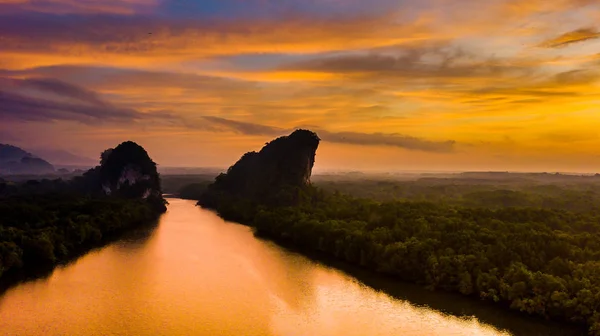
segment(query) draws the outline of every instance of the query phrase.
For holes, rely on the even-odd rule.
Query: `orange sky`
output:
[[[437,0],[304,0],[229,0],[213,1],[107,0],[0,0],[0,141],[30,148],[58,148],[95,158],[101,150],[125,140],[138,141],[163,166],[229,166],[246,151],[259,149],[266,141],[300,126],[316,130],[324,140],[317,155],[317,169],[422,170],[515,170],[600,172],[600,85],[600,3],[592,0],[493,0],[471,1]]]

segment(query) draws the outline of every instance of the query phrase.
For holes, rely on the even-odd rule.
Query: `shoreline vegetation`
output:
[[[525,314],[586,327],[591,335],[600,335],[600,211],[595,205],[580,207],[573,197],[588,205],[590,190],[555,195],[556,203],[535,204],[535,193],[522,190],[519,195],[503,192],[481,193],[479,201],[490,200],[489,207],[484,203],[474,205],[460,204],[439,200],[426,201],[405,200],[401,201],[366,199],[314,187],[301,172],[309,172],[315,159],[306,146],[316,151],[310,133],[305,139],[289,141],[294,134],[270,142],[259,152],[247,153],[225,173],[218,176],[199,197],[199,205],[217,211],[222,218],[254,227],[255,234],[309,253],[318,252],[369,270],[421,285],[433,290],[444,290],[484,300]],[[531,198],[533,203],[520,206],[513,196]],[[299,151],[290,150],[295,146],[301,146]],[[498,199],[511,201],[498,204]]]
[[[257,236],[266,238],[305,253],[319,253],[403,281],[422,285],[432,290],[443,290],[485,300],[515,311],[548,319],[588,327],[591,335],[597,335],[597,290],[599,267],[596,252],[591,252],[590,247],[598,241],[576,227],[554,230],[545,226],[545,220],[562,221],[575,214],[565,212],[528,209],[510,209],[496,210],[449,207],[423,202],[405,202],[381,203],[344,196],[334,196],[325,194],[325,198],[299,207],[279,207],[271,208],[249,203],[239,202],[212,207],[200,204],[216,211],[225,219],[251,226]],[[598,226],[596,216],[576,219],[583,226]],[[516,220],[506,220],[513,216],[522,217]]]
[[[538,329],[540,323],[546,327],[556,328],[562,336],[579,336],[588,334],[584,325],[553,321],[535,316],[525,315],[517,311],[503,307],[492,301],[481,300],[456,292],[444,290],[435,290],[414,282],[401,280],[393,275],[373,271],[358,264],[348,262],[342,259],[317,250],[299,249],[293,241],[275,240],[265,235],[258,234],[251,226],[255,238],[274,243],[292,253],[298,253],[316,263],[342,272],[356,279],[361,283],[369,287],[382,292],[398,300],[406,301],[418,307],[428,307],[440,312],[456,317],[469,319],[473,317],[483,323],[489,324],[500,331],[506,331],[516,336],[547,335]],[[529,324],[525,327],[523,323]],[[515,324],[515,320],[520,322]]]
[[[166,202],[162,196],[156,165],[149,157],[143,148],[132,142],[125,142],[113,149],[109,149],[102,154],[101,163],[81,176],[65,181],[61,179],[37,181],[33,180],[17,183],[0,180],[0,274],[0,291],[21,281],[46,275],[57,266],[71,261],[92,249],[99,247],[117,238],[126,231],[154,222],[166,211]]]
[[[417,180],[322,177],[311,183],[311,173],[320,139],[314,132],[300,130],[267,143],[259,152],[247,153],[229,169],[212,180],[209,175],[193,178],[185,176],[167,177],[164,191],[155,165],[143,148],[130,141],[102,152],[100,165],[71,180],[50,180],[11,182],[0,180],[0,287],[40,275],[118,237],[126,231],[154,222],[167,209],[163,192],[198,201],[199,205],[214,210],[225,219],[251,226],[256,234],[310,255],[318,254],[405,282],[414,283],[430,289],[457,293],[528,315],[588,328],[590,335],[600,335],[600,205],[600,176],[573,177],[556,174],[517,174],[471,173],[442,178],[428,177]]]
[[[3,219],[0,228],[0,292],[22,281],[42,277],[50,274],[52,270],[58,266],[67,264],[90,251],[113,241],[129,230],[155,222],[162,212],[143,201],[109,197],[81,197],[81,195],[47,195],[20,196],[1,199],[0,209]]]

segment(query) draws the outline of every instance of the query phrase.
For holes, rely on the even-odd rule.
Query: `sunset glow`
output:
[[[474,1],[436,0],[285,0],[163,0],[0,0],[0,142],[31,148],[59,148],[95,159],[103,149],[129,139],[141,143],[161,166],[229,166],[246,151],[259,149],[266,141],[301,126],[316,131],[324,141],[317,155],[316,170],[498,170],[600,172],[600,3],[595,0],[490,0]]]

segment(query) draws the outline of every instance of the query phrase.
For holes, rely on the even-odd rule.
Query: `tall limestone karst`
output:
[[[219,175],[200,199],[199,204],[220,211],[227,204],[250,201],[257,204],[274,205],[289,205],[298,201],[298,192],[310,185],[310,179],[315,160],[315,156],[320,140],[316,133],[306,130],[299,129],[287,136],[280,137],[268,143],[258,152],[249,152],[245,154],[225,173]]]
[[[83,188],[89,192],[128,198],[142,198],[157,204],[163,210],[165,202],[162,196],[162,192],[160,182],[160,177],[157,171],[156,163],[151,159],[144,148],[132,141],[120,143],[117,147],[105,150],[101,155],[101,160],[100,165],[86,172],[81,180]]]

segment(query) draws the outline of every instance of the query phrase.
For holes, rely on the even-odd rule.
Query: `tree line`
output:
[[[253,226],[257,235],[288,243],[306,251],[316,251],[406,281],[418,283],[433,289],[440,289],[480,298],[524,313],[588,326],[591,334],[600,335],[600,216],[598,212],[557,207],[521,206],[469,206],[438,201],[381,201],[355,197],[310,186],[306,188],[292,187],[281,189],[274,198],[282,202],[267,204],[235,197],[223,193],[207,204],[218,211],[223,217]],[[571,199],[569,192],[564,197]]]
[[[166,211],[166,202],[162,196],[160,181],[155,164],[142,147],[132,142],[124,142],[115,148],[102,152],[100,165],[70,180],[54,179],[31,180],[23,182],[13,182],[0,179],[0,284],[5,285],[9,282],[50,270],[58,264],[63,263],[94,247],[106,242],[127,230],[141,225],[154,222],[160,214]]]
[[[156,220],[159,213],[146,202],[142,200],[102,197],[83,197],[78,194],[39,194],[37,195],[17,195],[10,197],[0,198],[0,211],[2,215],[0,221],[0,283],[5,276],[12,278],[18,278],[45,271],[113,238],[124,231]]]

